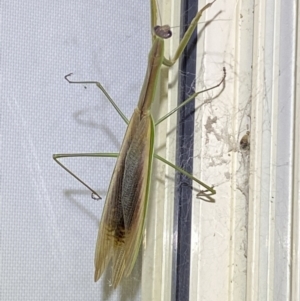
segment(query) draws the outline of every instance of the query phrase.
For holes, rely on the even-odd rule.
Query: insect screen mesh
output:
[[[104,201],[96,202],[90,198],[90,193],[63,170],[52,159],[52,153],[105,152],[118,152],[126,125],[105,98],[95,86],[70,85],[63,79],[65,75],[73,71],[73,80],[99,80],[119,105],[126,116],[130,116],[137,101],[144,75],[150,42],[149,23],[149,1],[126,1],[126,5],[116,1],[13,1],[2,1],[1,10],[2,39],[1,60],[2,97],[1,106],[1,255],[1,300],[121,300],[120,294],[131,300],[140,300],[140,262],[131,275],[118,290],[114,291],[109,287],[110,269],[99,284],[93,283],[94,263],[94,251],[98,225]],[[63,161],[75,173],[104,196],[107,190],[115,159],[72,159]]]

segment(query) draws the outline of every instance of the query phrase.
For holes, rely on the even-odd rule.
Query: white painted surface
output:
[[[292,207],[298,200],[293,197],[293,176],[294,156],[299,156],[294,152],[295,102],[295,77],[296,25],[296,1],[257,1],[256,6],[254,34],[253,85],[252,93],[254,94],[252,106],[252,136],[251,143],[254,147],[252,154],[250,168],[251,173],[250,180],[249,225],[248,300],[291,300],[291,290],[292,276],[291,271],[293,238],[292,233],[293,212]]]
[[[296,1],[216,1],[205,17],[209,19],[219,12],[218,17],[205,29],[203,46],[200,50],[199,74],[205,74],[199,81],[199,87],[210,86],[220,78],[223,65],[227,68],[226,88],[221,95],[210,103],[200,107],[197,120],[195,156],[198,161],[194,166],[197,176],[209,184],[214,184],[217,191],[214,204],[194,200],[193,213],[191,291],[190,300],[246,300],[250,301],[281,300],[299,300],[299,131],[298,126],[299,120],[299,92],[296,88],[296,79],[299,88],[299,70],[295,72],[296,61],[300,58],[296,54],[296,42],[299,42],[299,30],[297,26]],[[250,129],[250,151],[239,151],[239,140]],[[199,98],[199,106],[218,92],[214,91]]]
[[[216,1],[206,15],[206,20],[213,20],[206,28],[200,38],[200,45],[198,69],[199,73],[198,90],[215,85],[222,78],[222,68],[226,67],[227,73],[225,89],[220,93],[220,88],[201,95],[198,99],[199,109],[196,114],[195,147],[195,157],[194,168],[198,177],[210,185],[214,185],[217,192],[214,204],[195,199],[193,205],[192,260],[192,266],[190,300],[245,300],[246,288],[247,233],[249,163],[249,151],[245,150],[241,151],[239,144],[240,140],[250,128],[252,43],[253,19],[252,1]],[[201,106],[205,100],[210,102]]]

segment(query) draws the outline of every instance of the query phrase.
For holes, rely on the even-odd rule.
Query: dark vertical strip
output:
[[[192,197],[192,181],[181,174],[177,173],[175,216],[174,238],[177,236],[177,251],[174,247],[174,268],[173,293],[172,300],[181,301],[189,300],[190,266],[191,232],[191,215],[192,205],[191,201]],[[194,129],[194,114],[195,106],[193,100],[188,105],[184,106],[179,112],[178,116],[177,145],[177,165],[183,168],[189,173],[193,173],[193,151]],[[179,93],[179,104],[189,97],[188,96],[192,94],[195,81],[196,67],[196,54],[197,32],[195,30],[184,52],[180,62]],[[182,0],[181,9],[182,14],[181,27],[181,38],[198,10],[198,0]]]

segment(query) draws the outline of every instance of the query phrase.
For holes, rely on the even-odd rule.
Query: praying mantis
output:
[[[70,81],[71,74],[66,75],[64,79],[73,84],[95,84],[107,98],[127,125],[125,136],[119,153],[91,153],[69,154],[54,154],[53,159],[69,173],[90,190],[94,198],[101,198],[96,191],[89,186],[58,160],[65,157],[113,157],[118,158],[113,172],[106,199],[99,228],[95,253],[95,269],[94,280],[97,282],[112,260],[112,285],[115,289],[123,278],[129,276],[134,266],[142,240],[150,188],[150,183],[153,159],[155,158],[174,168],[205,188],[206,190],[199,193],[203,195],[215,195],[215,190],[182,169],[154,153],[154,143],[155,127],[203,91],[195,93],[155,123],[150,112],[151,106],[155,98],[156,90],[162,65],[170,67],[177,61],[187,44],[203,12],[212,5],[215,1],[207,4],[197,13],[180,43],[173,59],[165,59],[164,54],[164,40],[170,38],[172,33],[168,25],[156,26],[157,9],[155,0],[151,0],[151,10],[152,46],[149,53],[147,70],[137,106],[130,120],[126,118],[101,84],[95,81]],[[206,91],[216,88],[224,82],[226,73],[224,68],[224,75],[222,79],[217,85],[205,90]]]

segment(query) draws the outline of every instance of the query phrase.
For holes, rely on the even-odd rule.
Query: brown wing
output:
[[[152,119],[150,115],[141,116],[140,110],[136,109],[131,119],[122,144],[120,155],[117,160],[109,188],[99,229],[95,253],[95,281],[97,281],[101,276],[111,259],[113,259],[113,264],[112,283],[115,288],[123,277],[129,275],[134,265],[138,252],[142,237],[143,230],[148,198],[148,185],[152,164],[154,127]]]

